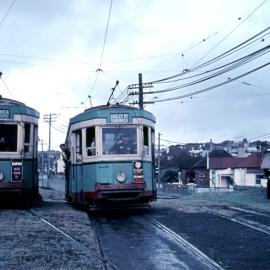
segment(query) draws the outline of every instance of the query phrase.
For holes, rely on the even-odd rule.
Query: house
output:
[[[210,187],[226,188],[236,186],[248,186],[252,187],[261,185],[261,181],[263,170],[261,169],[262,155],[260,152],[255,152],[245,157],[234,157],[230,156],[224,157],[212,157],[209,154],[209,159],[208,161],[209,167]]]
[[[207,157],[204,157],[199,160],[192,166],[190,170],[190,174],[192,174],[193,172],[194,181],[197,186],[204,187],[208,187],[210,186],[209,177],[209,171],[207,168]]]
[[[261,165],[261,168],[263,171],[264,172],[263,179],[261,179],[261,182],[262,186],[267,187],[268,189],[270,189],[270,152],[268,149],[264,154]],[[270,190],[269,190],[268,191],[268,198],[270,198]]]
[[[195,183],[195,175],[193,170],[192,169],[193,166],[200,160],[201,160],[201,157],[196,157],[191,156],[180,159],[179,159],[178,163],[178,167],[180,174],[182,184]]]

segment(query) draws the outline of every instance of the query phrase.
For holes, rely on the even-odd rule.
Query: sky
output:
[[[145,94],[144,101],[157,101],[153,104],[147,104],[144,108],[157,116],[156,133],[161,132],[161,139],[181,143],[233,140],[241,140],[245,138],[251,141],[255,138],[266,139],[270,136],[260,136],[270,132],[270,121],[269,106],[270,90],[269,65],[238,79],[230,80],[270,62],[268,49],[259,57],[235,69],[193,85],[197,73],[204,72],[204,76],[212,69],[243,57],[269,45],[269,31],[264,32],[254,43],[215,63],[193,72],[194,68],[218,56],[266,29],[269,25],[270,0],[254,0],[130,0],[0,0],[0,70],[3,74],[0,83],[0,94],[4,97],[18,100],[40,112],[39,129],[39,138],[44,141],[44,149],[48,148],[49,128],[43,116],[51,113],[56,115],[52,128],[52,142],[51,149],[59,150],[59,145],[64,142],[69,119],[89,107],[106,104],[117,79],[119,83],[115,90],[113,102],[129,85],[138,83],[138,74],[142,73],[144,83],[160,80],[178,74],[183,74],[179,78],[195,76],[189,79],[153,85],[152,89],[144,88],[146,92],[178,87],[182,88],[162,93]],[[189,94],[229,80],[232,82],[199,94]],[[189,87],[180,87],[186,82],[193,83]],[[178,98],[187,93],[187,98]]]

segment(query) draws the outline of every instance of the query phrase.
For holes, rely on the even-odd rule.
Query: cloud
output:
[[[167,77],[202,62],[228,49],[268,26],[268,17],[269,2],[256,11],[248,20],[236,28],[240,22],[239,17],[243,19],[259,4],[251,0],[234,1],[230,0],[223,1],[208,0],[204,1],[152,0],[148,1],[138,0],[114,1],[103,58],[102,69],[95,84],[100,63],[109,9],[110,1],[89,1],[85,0],[69,1],[63,0],[53,1],[30,0],[26,2],[18,1],[1,27],[0,60],[3,77],[13,94],[13,98],[4,87],[0,85],[2,95],[23,101],[41,112],[40,127],[40,136],[44,139],[48,137],[48,127],[41,118],[46,113],[56,113],[60,115],[56,124],[58,131],[54,129],[52,142],[54,147],[64,140],[65,134],[60,132],[62,123],[67,123],[69,118],[83,110],[62,107],[78,107],[82,103],[89,105],[88,95],[91,94],[93,105],[105,104],[117,79],[121,81],[119,85],[122,90],[129,84],[138,83],[138,73],[142,71],[144,82]],[[249,96],[268,90],[251,87],[240,82],[217,89],[192,99],[184,99],[183,105],[178,101],[157,104],[145,107],[157,116],[157,130],[173,141],[187,141],[212,139],[220,140],[239,135],[252,136],[264,133],[268,119],[266,98]],[[268,68],[242,80],[264,86],[269,86]],[[178,91],[162,95],[165,97],[178,96],[184,91]],[[238,95],[238,98],[221,100],[223,95]],[[208,81],[207,84],[189,88],[190,91],[211,85]],[[155,86],[154,91],[168,86]],[[248,67],[254,67],[262,62],[259,61]],[[231,73],[224,76],[232,76],[239,73]],[[180,56],[184,51],[184,57]]]

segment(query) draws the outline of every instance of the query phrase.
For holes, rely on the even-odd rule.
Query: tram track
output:
[[[225,269],[196,247],[153,217],[148,214],[139,213],[131,214],[125,214],[119,213],[115,215],[111,214],[106,215],[89,216],[92,222],[101,251],[104,258],[114,258],[115,262],[123,269],[134,269],[134,263],[138,262],[135,269],[212,269],[221,270]],[[154,262],[152,265],[149,259],[149,251]],[[147,259],[147,265],[139,264]],[[130,257],[124,251],[129,250]],[[123,263],[123,260],[127,260],[129,263]],[[114,247],[113,242],[118,243]],[[160,248],[156,249],[156,245]]]
[[[91,254],[93,256],[98,260],[101,262],[103,270],[120,270],[120,268],[112,262],[112,261],[105,258],[99,242],[98,243],[99,250],[100,254],[90,249],[79,241],[74,238],[73,237],[62,230],[37,214],[31,210],[27,209],[28,210],[24,210],[36,218],[40,221],[48,226],[52,229],[57,232],[76,245],[79,249],[87,254]]]
[[[222,218],[230,221],[247,227],[260,232],[270,235],[270,226],[261,223],[253,220],[234,215],[235,216],[231,216],[223,214],[215,210],[209,209],[208,207],[207,212],[220,217]],[[270,221],[270,216],[266,214],[245,209],[238,207],[228,207],[228,209],[233,211],[235,214],[235,212],[247,214],[255,216],[259,216],[269,218],[269,223]]]
[[[26,211],[56,232],[60,234],[71,242],[80,250],[88,254],[93,258],[94,256],[100,263],[101,270],[116,270],[125,269],[111,254],[106,245],[102,240],[103,236],[97,233],[96,230],[97,224],[99,227],[99,221],[96,217],[89,214],[88,215],[94,233],[94,237],[96,241],[97,252],[92,250],[75,237],[71,234],[52,223],[46,218],[32,210],[26,210]],[[152,225],[158,233],[156,235],[169,239],[173,239],[172,242],[176,242],[179,248],[183,249],[190,253],[193,257],[202,262],[206,269],[217,269],[221,270],[224,269],[223,267],[209,257],[199,249],[177,233],[166,226],[149,214],[135,215],[130,215],[129,213],[125,216],[135,223],[140,223],[143,219]],[[208,209],[206,212],[230,221],[250,228],[263,233],[270,234],[270,228],[261,224],[257,224],[253,221],[244,220],[239,218],[240,217],[227,216],[212,209]],[[268,215],[240,208],[228,208],[229,210],[242,212],[242,213],[250,215],[256,215],[269,218]],[[117,233],[121,234],[123,232],[119,231]],[[134,260],[136,261],[136,256],[134,256]],[[156,270],[160,268],[152,268]],[[193,270],[197,268],[189,268]],[[117,222],[117,215],[115,219]]]
[[[179,243],[180,245],[185,247],[185,248],[196,256],[198,256],[210,269],[214,269],[223,270],[223,268],[217,263],[210,258],[208,256],[193,245],[178,234],[173,231],[163,224],[161,223],[157,220],[149,215],[144,215],[145,219],[149,221],[152,224],[167,234]]]

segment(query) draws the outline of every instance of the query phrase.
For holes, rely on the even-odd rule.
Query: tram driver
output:
[[[116,154],[134,154],[135,152],[135,146],[132,140],[128,134],[123,134],[111,149],[112,152]]]

